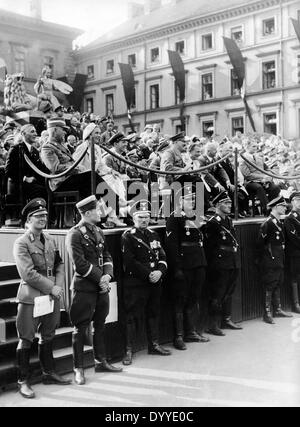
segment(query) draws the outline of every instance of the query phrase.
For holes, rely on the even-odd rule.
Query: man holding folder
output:
[[[14,250],[14,256],[19,274],[21,278],[21,282],[17,297],[18,304],[17,327],[19,339],[17,351],[17,364],[19,371],[19,378],[18,383],[20,392],[23,397],[30,399],[34,398],[35,394],[31,388],[29,382],[30,350],[37,331],[41,334],[39,345],[39,356],[43,374],[43,383],[47,385],[53,384],[60,385],[69,385],[71,381],[66,381],[54,372],[53,352],[52,345],[56,330],[60,322],[60,300],[63,296],[63,288],[65,276],[64,265],[53,238],[43,232],[47,224],[48,214],[45,199],[34,199],[23,210],[22,214],[26,220],[27,229],[24,235],[15,241]]]

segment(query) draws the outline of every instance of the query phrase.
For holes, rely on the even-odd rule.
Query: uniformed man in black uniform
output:
[[[206,278],[206,270],[207,264],[204,249],[204,236],[202,230],[204,223],[201,219],[196,217],[195,212],[195,194],[192,186],[184,186],[184,194],[180,199],[180,205],[167,221],[166,230],[166,249],[170,271],[170,283],[173,299],[175,331],[174,343],[174,347],[179,350],[186,350],[186,346],[185,342],[189,343],[194,342],[208,342],[209,340],[196,332],[196,324],[195,315],[200,302],[202,293]]]
[[[149,353],[151,355],[167,356],[171,355],[170,351],[163,348],[159,345],[159,328],[161,293],[163,280],[167,272],[167,267],[166,256],[161,244],[160,238],[156,232],[148,228],[150,223],[151,215],[151,206],[147,200],[142,200],[137,202],[131,209],[134,223],[134,227],[130,230],[126,231],[122,237],[122,248],[125,273],[124,280],[124,306],[126,313],[126,331],[127,341],[126,354],[122,364],[126,365],[132,365],[134,339],[139,321],[145,313],[148,339]]]
[[[286,239],[286,254],[290,264],[290,269],[291,281],[293,300],[293,309],[295,313],[300,314],[299,294],[300,276],[300,192],[296,192],[291,195],[290,200],[291,205],[292,203],[292,210],[286,218],[284,222],[284,227]]]
[[[17,351],[17,364],[19,371],[19,379],[18,384],[21,395],[31,400],[35,395],[29,384],[29,372],[30,352],[37,330],[41,335],[39,346],[39,356],[43,374],[43,384],[69,385],[71,381],[65,380],[55,373],[53,354],[53,342],[56,330],[60,322],[60,300],[63,296],[63,291],[65,279],[65,269],[54,239],[43,231],[47,224],[48,216],[45,199],[33,199],[24,209],[22,214],[27,223],[27,232],[14,243],[14,256],[19,274],[21,278],[21,283],[18,291],[17,300],[19,304],[16,324],[19,340]],[[54,302],[54,308],[52,313],[39,317],[34,317],[35,298],[48,295]]]
[[[265,307],[264,322],[268,324],[275,324],[272,315],[272,301],[274,306],[274,317],[287,318],[292,317],[281,310],[280,287],[284,284],[285,262],[285,236],[283,226],[281,219],[286,213],[287,207],[285,200],[282,196],[279,196],[268,204],[268,208],[271,209],[271,216],[261,225],[258,242],[259,258],[261,262],[261,276],[265,294]]]
[[[216,214],[208,221],[205,232],[205,247],[208,264],[208,276],[210,299],[209,309],[211,317],[211,324],[207,333],[218,336],[225,336],[223,329],[240,330],[241,328],[232,321],[232,299],[236,286],[239,273],[240,264],[239,253],[239,246],[235,229],[230,218],[232,202],[227,192],[221,192],[213,201],[214,206],[216,206]]]
[[[79,224],[69,231],[66,241],[67,250],[74,265],[75,273],[72,285],[73,295],[70,313],[71,322],[74,327],[73,338],[73,350],[75,381],[77,385],[85,385],[84,368],[84,346],[86,331],[92,321],[94,325],[93,346],[94,350],[95,366],[95,372],[120,372],[123,370],[110,365],[106,359],[105,342],[105,322],[108,315],[110,302],[109,298],[110,286],[110,282],[113,277],[113,265],[112,258],[108,250],[104,235],[102,231],[97,225],[100,221],[100,209],[99,204],[95,196],[91,196],[77,204],[77,208],[80,213],[82,218]]]

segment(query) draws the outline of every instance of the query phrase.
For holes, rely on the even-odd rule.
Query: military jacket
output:
[[[225,219],[218,215],[214,215],[208,222],[205,228],[205,249],[208,261],[209,270],[219,269],[217,270],[228,270],[240,268],[240,262],[239,245],[235,229],[232,220],[228,217]]]
[[[133,280],[126,280],[127,286],[138,282],[143,283],[149,283],[149,277],[152,271],[161,271],[164,277],[166,275],[168,266],[167,264],[165,251],[162,247],[160,239],[157,233],[153,230],[147,229],[144,233],[133,227],[132,229],[125,232],[122,237],[122,244],[123,260],[125,273],[125,277]]]
[[[43,233],[45,243],[42,243],[31,231],[27,231],[24,235],[16,240],[13,251],[16,264],[21,279],[21,283],[17,295],[17,301],[21,303],[33,305],[35,298],[45,295],[50,295],[54,285],[64,288],[65,280],[65,269],[56,244],[53,238],[45,233]]]
[[[113,279],[113,261],[108,249],[106,240],[103,231],[98,227],[90,225],[84,222],[81,222],[69,231],[67,236],[66,243],[67,250],[74,265],[75,273],[72,284],[72,289],[78,291],[90,293],[99,291],[101,279],[103,275],[110,275]]]
[[[259,258],[261,262],[261,266],[265,269],[283,269],[285,266],[285,237],[284,233],[283,224],[276,217],[272,215],[261,225],[258,241]]]
[[[300,258],[300,214],[294,211],[292,211],[286,218],[284,222],[284,227],[286,242],[286,254],[291,257]]]
[[[189,270],[201,267],[206,267],[207,265],[204,249],[204,237],[201,224],[197,222],[196,218],[188,218],[184,212],[180,212],[178,213],[173,213],[167,221],[166,230],[166,249],[170,270],[174,273],[179,270]]]

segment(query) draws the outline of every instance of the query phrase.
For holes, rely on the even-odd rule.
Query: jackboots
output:
[[[123,364],[124,366],[128,366],[132,365],[133,359],[133,345],[135,338],[136,331],[135,330],[135,323],[134,319],[132,319],[127,321],[126,326],[126,353],[123,359]]]
[[[84,385],[86,384],[86,380],[84,374],[84,349],[85,335],[85,331],[75,331],[77,332],[73,332],[72,338],[73,354],[74,373],[75,379],[75,383],[80,386]]]
[[[265,293],[265,312],[263,320],[265,323],[273,325],[275,323],[272,316],[272,300],[273,292],[271,291],[266,290]]]
[[[171,352],[159,345],[159,317],[154,317],[156,318],[148,318],[147,321],[147,326],[148,348],[148,354],[150,355],[163,356],[170,356]]]
[[[293,312],[299,314],[300,314],[299,294],[298,288],[298,284],[297,282],[293,282],[292,285],[293,304]]]
[[[70,380],[66,380],[55,372],[53,353],[53,342],[52,341],[39,345],[39,357],[43,375],[42,381],[44,385],[60,385],[64,386],[72,384]]]
[[[27,399],[31,399],[35,398],[35,394],[31,387],[29,383],[30,358],[30,349],[19,349],[21,350],[17,350],[16,357],[17,355],[17,360],[18,374],[19,378],[18,381],[18,385],[19,391],[22,396]]]
[[[108,372],[111,373],[119,373],[123,371],[123,369],[121,368],[117,368],[111,365],[107,360],[105,352],[104,332],[104,328],[103,327],[103,331],[102,328],[99,330],[95,330],[93,337],[94,358],[95,360],[95,372],[98,373]]]
[[[274,307],[275,305],[274,317],[281,318],[292,318],[293,316],[288,314],[282,310],[280,294],[280,290],[281,289],[277,288],[274,293]]]
[[[187,310],[185,316],[186,332],[184,341],[187,343],[208,343],[210,340],[197,333],[196,330],[195,323],[194,314],[193,310]]]
[[[181,312],[176,312],[175,315],[175,330],[174,347],[178,350],[183,351],[187,350],[187,348],[184,342],[183,338],[184,332],[183,317],[183,313]]]

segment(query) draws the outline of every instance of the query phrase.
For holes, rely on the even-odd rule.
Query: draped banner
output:
[[[299,41],[300,43],[300,22],[294,19],[291,19],[296,33]]]
[[[240,49],[234,40],[229,38],[223,37],[226,49],[233,67],[238,79],[238,86],[241,92],[241,97],[244,103],[247,115],[248,115],[253,131],[256,132],[255,124],[253,119],[251,110],[247,101],[246,96],[244,89],[245,77],[245,60]]]
[[[135,92],[135,83],[134,74],[132,68],[133,67],[129,64],[119,63],[120,70],[122,79],[124,92],[127,106],[128,116],[129,122],[132,129],[133,132],[134,130],[134,126],[133,128],[132,121],[131,108],[134,102]]]
[[[67,94],[67,99],[70,105],[74,107],[75,111],[80,111],[84,96],[84,91],[85,89],[88,76],[84,74],[80,74],[76,73],[74,81],[72,86],[73,88],[73,92],[68,95]],[[68,81],[65,82],[68,83]]]
[[[174,51],[168,50],[169,58],[172,68],[176,84],[179,90],[181,109],[180,113],[182,128],[186,127],[185,126],[184,109],[184,103],[186,96],[186,81],[185,74],[186,76],[184,64],[181,56],[178,52]]]

